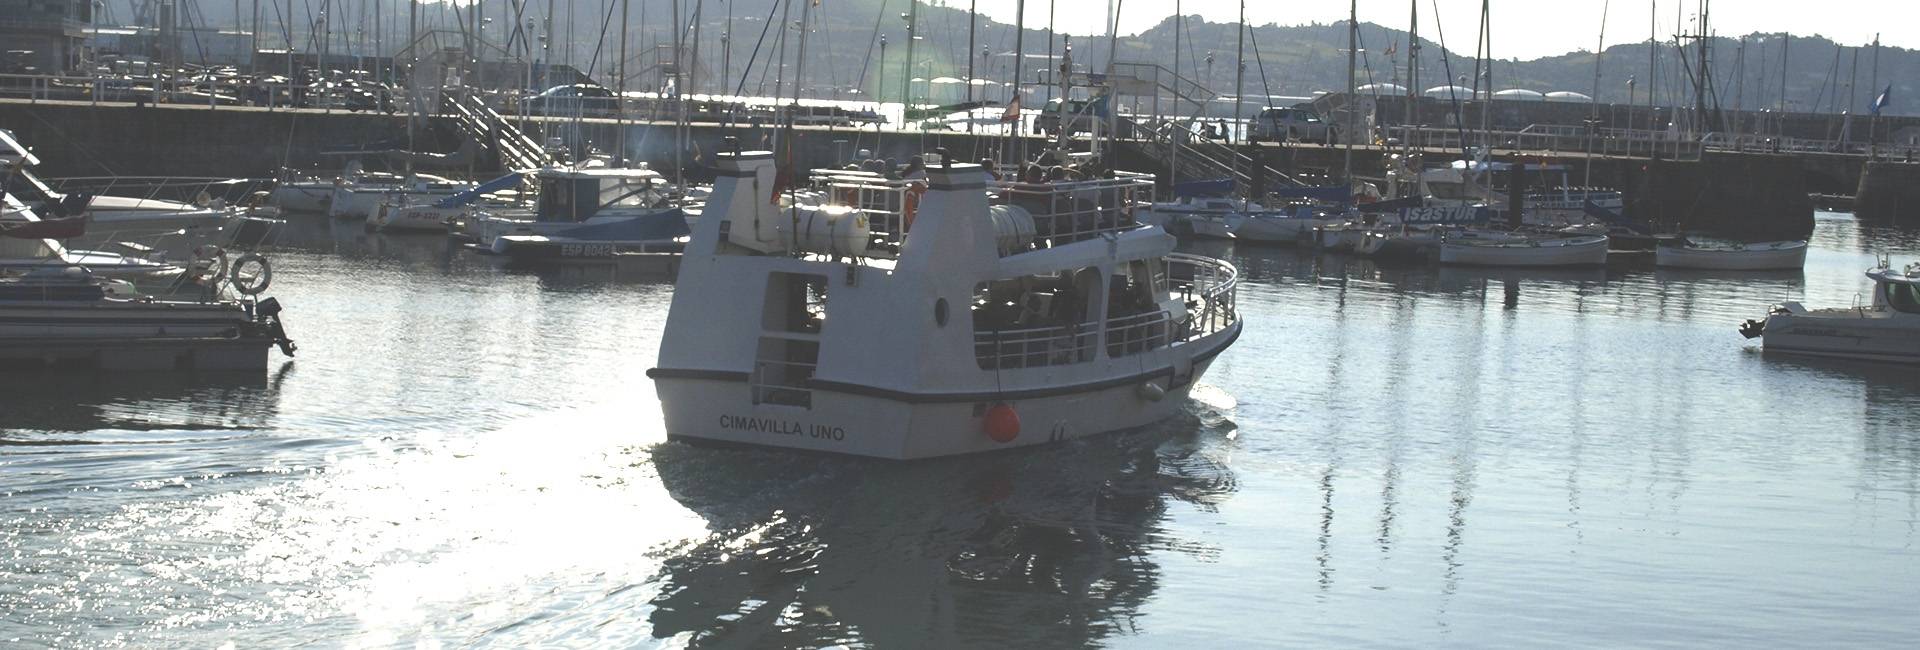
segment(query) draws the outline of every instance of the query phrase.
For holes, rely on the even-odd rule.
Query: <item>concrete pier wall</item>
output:
[[[80,102],[0,103],[0,128],[13,129],[43,160],[43,176],[139,175],[273,177],[284,165],[298,169],[338,169],[349,159],[329,151],[407,148],[406,117],[381,114],[168,106],[92,105]],[[1763,154],[1710,152],[1698,161],[1595,158],[1592,183],[1619,188],[1627,195],[1627,216],[1662,226],[1713,230],[1737,237],[1756,239],[1804,237],[1812,227],[1811,181],[1838,173],[1839,160]],[[861,149],[902,162],[916,154],[945,147],[959,160],[1013,159],[1019,141],[1003,136],[801,127],[796,129],[795,164],[805,167],[839,164]],[[673,125],[602,120],[532,120],[525,129],[536,139],[584,142],[608,153],[619,151],[624,138],[626,157],[669,173],[675,154]],[[690,143],[681,159],[699,178],[699,168],[733,135],[746,150],[772,147],[775,131],[771,126],[691,126]],[[1337,147],[1267,145],[1263,153],[1273,167],[1311,180],[1341,169],[1345,152]],[[1870,202],[1889,196],[1891,211],[1872,203],[1862,214],[1891,214],[1904,205],[1920,207],[1920,172],[1885,163],[1886,172],[1859,184]],[[414,150],[456,152],[460,139],[450,122],[435,119],[415,133]],[[498,161],[481,155],[453,161],[445,171],[483,176],[498,171]],[[1355,171],[1364,177],[1380,176],[1382,149],[1355,151]],[[1165,174],[1164,163],[1123,149],[1122,167]],[[1573,164],[1575,182],[1585,177],[1582,158],[1542,158],[1540,154],[1508,155],[1499,159]],[[1043,138],[1023,137],[1029,154],[1047,145]],[[1452,152],[1428,152],[1430,164],[1451,158]]]
[[[1855,212],[1862,219],[1900,224],[1920,224],[1920,163],[1900,162],[1873,162],[1865,164],[1855,196]]]

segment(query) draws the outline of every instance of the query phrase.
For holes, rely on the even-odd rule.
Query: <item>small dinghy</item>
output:
[[[1446,240],[1439,245],[1439,261],[1444,264],[1520,267],[1602,266],[1606,264],[1608,251],[1608,239],[1605,235],[1524,237],[1510,240],[1489,239],[1479,240]]]
[[[1670,244],[1655,248],[1656,267],[1713,270],[1782,270],[1803,268],[1808,243],[1803,240],[1750,243],[1708,243],[1683,240]]]

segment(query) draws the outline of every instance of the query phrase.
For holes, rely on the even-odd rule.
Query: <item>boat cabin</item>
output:
[[[542,169],[535,175],[539,188],[535,220],[545,222],[584,222],[607,210],[618,208],[642,209],[664,207],[668,199],[668,181],[659,173],[643,168],[559,168]]]

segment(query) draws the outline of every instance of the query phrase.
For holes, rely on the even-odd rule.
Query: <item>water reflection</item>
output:
[[[271,428],[278,414],[281,387],[293,372],[294,362],[287,361],[267,372],[194,372],[184,373],[56,371],[0,374],[0,412],[6,415],[6,428],[0,428],[0,444],[49,444],[72,439],[71,433],[99,431],[200,430],[239,430]]]
[[[673,638],[696,646],[815,647],[864,643],[878,647],[928,647],[984,645],[1083,646],[1132,630],[1143,607],[1160,589],[1156,550],[1205,559],[1220,553],[1210,542],[1174,535],[1163,526],[1172,503],[1210,510],[1232,497],[1237,479],[1224,458],[1223,438],[1233,425],[1205,411],[1137,432],[1086,439],[1037,451],[904,464],[805,456],[759,450],[668,444],[656,449],[652,458],[669,495],[707,520],[716,533],[668,559],[650,620],[656,637]]]

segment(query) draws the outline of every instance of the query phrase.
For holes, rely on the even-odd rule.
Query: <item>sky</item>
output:
[[[1681,23],[1691,29],[1698,0],[1492,0],[1493,56],[1526,60],[1578,50],[1593,50],[1602,36],[1598,28],[1605,10],[1607,45],[1645,41],[1656,16],[1661,39],[1670,40]],[[1789,32],[1796,36],[1822,35],[1846,45],[1868,45],[1878,30],[1885,45],[1920,49],[1920,0],[1721,0],[1711,3],[1711,23],[1716,35],[1731,37],[1757,32]],[[1472,52],[1479,18],[1480,0],[1420,0],[1421,37],[1438,41],[1433,21],[1437,4],[1447,47],[1456,52]],[[1247,21],[1253,25],[1327,23],[1346,20],[1349,4],[1326,0],[1248,0]],[[1108,0],[1026,0],[1027,25],[1044,29],[1051,3],[1059,31],[1076,34],[1105,33]],[[1175,0],[1124,0],[1119,31],[1128,35],[1148,28],[1175,13]],[[1359,20],[1405,30],[1410,13],[1410,0],[1360,0]],[[1216,22],[1236,21],[1240,0],[1181,0],[1180,11]],[[977,0],[980,12],[1001,22],[1014,23],[1017,0]],[[945,0],[949,7],[965,8],[971,0]],[[1684,18],[1676,19],[1676,10],[1685,10]]]

